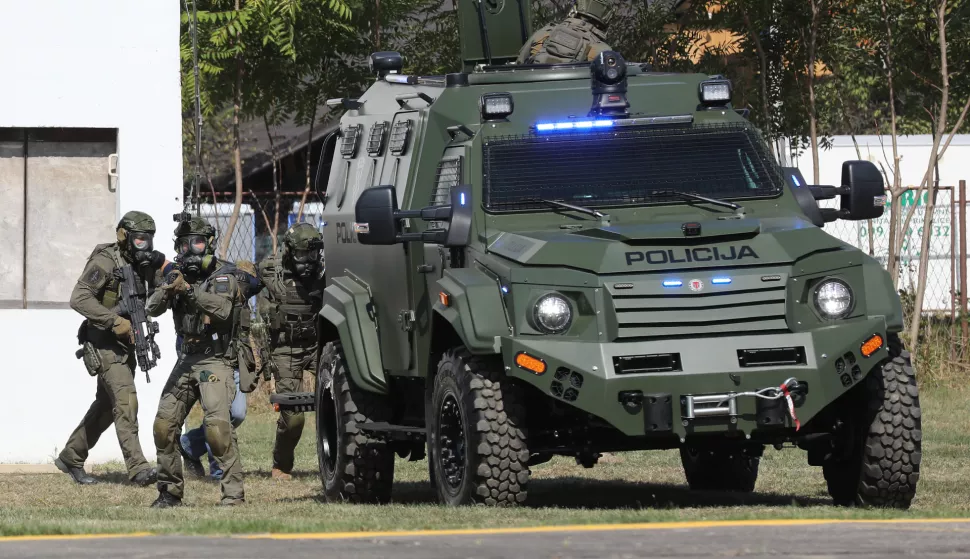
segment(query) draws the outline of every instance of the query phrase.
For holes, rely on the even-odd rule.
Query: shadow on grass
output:
[[[686,509],[706,507],[785,507],[794,505],[801,507],[831,505],[832,500],[775,493],[743,493],[691,491],[686,485],[657,484],[637,482],[603,481],[574,477],[566,477],[555,479],[530,480],[527,507],[532,508],[550,507],[554,508],[607,510],[612,509]],[[394,503],[408,505],[432,505],[438,503],[436,495],[428,482],[396,482],[391,496]],[[317,494],[294,498],[281,499],[280,502],[327,502],[321,491]]]

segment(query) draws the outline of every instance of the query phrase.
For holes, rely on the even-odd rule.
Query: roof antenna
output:
[[[199,198],[201,175],[201,160],[202,128],[203,124],[201,110],[200,77],[198,58],[197,31],[198,20],[195,0],[192,3],[192,11],[190,16],[188,6],[188,0],[184,0],[186,14],[189,19],[189,24],[192,42],[193,56],[194,88],[196,126],[195,127],[195,174],[190,195],[184,202],[184,211],[187,212],[194,207],[197,212],[199,211]]]
[[[482,0],[477,0],[476,5],[478,13],[480,26],[482,35],[482,39],[485,57],[488,65],[492,65],[492,58],[486,18]]]

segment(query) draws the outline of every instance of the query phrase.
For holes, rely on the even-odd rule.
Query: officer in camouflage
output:
[[[300,392],[304,371],[316,372],[317,337],[316,318],[322,304],[322,290],[323,268],[321,264],[322,234],[309,223],[297,223],[288,229],[283,237],[281,251],[260,263],[260,278],[265,286],[257,298],[257,310],[270,329],[271,357],[268,364],[275,377],[276,393],[281,394]],[[304,413],[282,410],[278,421],[271,476],[276,479],[290,480],[294,463],[294,450],[300,439],[304,425]]]
[[[610,0],[578,0],[564,21],[556,24],[550,24],[535,32],[527,43],[521,50],[516,64],[554,64],[584,62],[591,62],[600,52],[612,50],[605,42],[606,30],[614,15],[614,10]]]
[[[134,483],[145,486],[155,482],[156,473],[146,461],[139,443],[137,417],[138,404],[134,378],[136,362],[131,322],[114,310],[121,299],[121,283],[114,272],[130,264],[146,282],[154,282],[155,273],[164,261],[164,255],[153,249],[154,221],[148,214],[132,210],[123,216],[116,228],[117,242],[95,246],[71,295],[71,307],[85,317],[78,334],[85,365],[91,375],[98,377],[96,398],[81,422],[71,435],[55,462],[56,466],[80,484],[92,484],[97,481],[83,471],[84,462],[104,431],[114,422],[129,478]]]
[[[244,503],[243,470],[230,415],[230,406],[236,392],[233,370],[236,363],[236,348],[233,340],[242,317],[249,318],[245,295],[234,273],[235,267],[214,258],[215,229],[202,218],[196,217],[178,225],[175,231],[178,268],[169,274],[167,282],[149,297],[147,308],[150,315],[159,316],[168,308],[173,309],[176,331],[183,339],[179,359],[163,389],[154,425],[154,437],[158,458],[158,497],[151,507],[164,508],[180,505],[184,490],[184,480],[178,442],[184,420],[195,401],[201,401],[207,442],[223,474],[221,481],[222,505],[235,505]]]

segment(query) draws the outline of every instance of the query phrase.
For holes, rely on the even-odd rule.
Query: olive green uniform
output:
[[[134,347],[128,339],[119,339],[112,331],[112,326],[119,315],[112,310],[120,300],[120,281],[113,276],[116,270],[127,264],[117,243],[97,246],[89,258],[82,273],[75,286],[70,301],[71,307],[86,318],[78,335],[86,338],[97,355],[85,354],[85,364],[92,364],[90,372],[98,377],[96,397],[83,419],[70,436],[59,457],[68,467],[82,468],[90,450],[113,422],[115,427],[127,470],[129,479],[150,468],[140,446],[137,421],[138,403],[134,380],[135,368]]]
[[[592,61],[601,52],[612,49],[605,42],[606,33],[604,29],[581,17],[568,17],[563,22],[547,25],[534,33],[520,51],[517,61],[518,64],[560,64]]]
[[[275,378],[276,393],[283,394],[301,392],[304,371],[316,372],[317,347],[316,326],[316,317],[321,307],[320,285],[318,281],[309,280],[309,287],[274,257],[270,257],[260,263],[260,277],[265,286],[257,297],[257,310],[266,320],[270,330],[273,364],[271,368]],[[301,437],[305,421],[304,412],[282,410],[278,421],[273,456],[273,468],[288,473],[292,471],[294,460],[294,451]]]
[[[243,471],[235,434],[230,421],[230,406],[236,394],[234,375],[234,353],[231,342],[246,300],[233,273],[217,270],[207,278],[190,284],[188,292],[177,295],[162,289],[156,290],[149,298],[146,308],[155,317],[169,308],[173,309],[176,331],[184,338],[178,362],[164,386],[154,424],[154,437],[158,458],[158,491],[180,499],[185,491],[181,457],[176,445],[186,416],[197,400],[201,402],[207,443],[224,474],[221,482],[222,502],[244,499]]]

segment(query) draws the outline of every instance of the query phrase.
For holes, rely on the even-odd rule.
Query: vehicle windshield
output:
[[[782,181],[780,171],[757,131],[746,123],[679,127],[632,127],[593,132],[490,138],[484,140],[485,208],[495,212],[547,209],[549,199],[591,207],[638,205],[686,201],[676,192],[696,194],[720,199],[772,197],[781,193]]]

